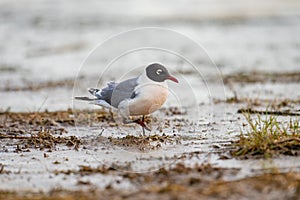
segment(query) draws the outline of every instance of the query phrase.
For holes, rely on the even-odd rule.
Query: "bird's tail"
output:
[[[92,95],[97,97],[100,98],[101,96],[101,90],[100,89],[90,88],[88,90],[91,95],[92,93]]]
[[[114,88],[116,84],[114,82],[110,82],[106,88],[102,89],[89,88],[88,91],[96,98],[82,97],[75,97],[76,101],[77,100],[89,101],[90,104],[92,104],[104,107],[111,109],[113,108],[110,104],[110,100],[113,89]]]
[[[96,98],[82,97],[75,97],[74,99],[78,100],[89,101],[93,101],[98,100]]]
[[[86,96],[80,97],[75,97],[74,99],[78,100],[87,101],[94,102],[92,101],[100,100],[102,98],[101,93],[101,89],[89,88],[88,90],[90,94],[91,94],[97,98],[84,97]]]

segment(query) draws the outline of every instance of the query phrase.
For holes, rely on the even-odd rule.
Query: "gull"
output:
[[[107,83],[107,87],[101,89],[91,88],[88,89],[89,93],[92,94],[95,98],[83,97],[75,97],[75,99],[88,101],[93,104],[107,108],[112,109],[117,109],[122,117],[123,124],[136,123],[142,127],[143,133],[145,136],[145,130],[152,131],[145,125],[145,115],[148,115],[160,109],[165,102],[169,93],[168,89],[167,80],[170,80],[177,83],[179,82],[175,77],[171,75],[166,68],[162,64],[158,63],[154,63],[147,65],[144,71],[140,76],[123,81],[119,83],[112,82]],[[132,120],[130,119],[131,116],[142,116],[142,119]]]

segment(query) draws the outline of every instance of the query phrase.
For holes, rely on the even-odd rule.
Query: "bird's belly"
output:
[[[167,98],[168,94],[168,90],[166,87],[160,86],[145,86],[145,88],[143,88],[143,93],[140,93],[136,100],[131,101],[129,104],[129,111],[130,115],[147,115],[161,108],[161,107],[165,102]]]

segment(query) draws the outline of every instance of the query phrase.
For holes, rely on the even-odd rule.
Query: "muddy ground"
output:
[[[171,1],[159,2],[137,1],[89,1],[84,3],[65,0],[63,4],[58,1],[43,1],[29,0],[25,2],[1,1],[0,6],[0,98],[0,199],[224,199],[300,199],[300,172],[299,125],[294,131],[298,133],[280,149],[273,148],[267,155],[262,153],[239,155],[233,153],[243,147],[238,146],[241,133],[246,133],[251,127],[245,116],[245,112],[255,119],[260,116],[264,119],[271,115],[276,116],[280,123],[299,122],[300,114],[300,75],[299,34],[300,4],[296,1],[273,0],[267,3],[256,0],[248,4],[233,0],[226,4],[222,1],[195,1],[189,0],[175,4]],[[156,61],[166,64],[173,75],[179,79],[180,84],[170,83],[170,96],[162,109],[145,118],[151,130],[143,136],[141,128],[136,124],[122,125],[118,114],[80,101],[74,101],[74,96],[87,96],[87,87],[103,87],[109,80],[119,80],[139,75],[147,63]],[[99,45],[116,34],[140,27],[163,27],[172,32],[148,32],[123,38]],[[149,44],[166,45],[183,57],[161,51],[136,51],[109,63],[129,47],[136,48],[143,45],[149,48]],[[195,42],[200,45],[200,50],[194,46]],[[136,3],[141,10],[135,8]],[[188,59],[196,68],[189,64]]]
[[[201,198],[216,199],[220,198],[241,199],[265,198],[270,199],[298,199],[300,194],[300,175],[299,144],[292,149],[293,154],[286,154],[281,151],[272,151],[272,156],[267,158],[263,155],[234,156],[232,152],[239,148],[235,143],[239,138],[239,133],[249,125],[239,110],[244,109],[252,115],[259,111],[262,116],[268,107],[271,111],[276,111],[282,122],[292,119],[300,120],[299,98],[292,99],[284,98],[273,100],[241,97],[242,93],[236,93],[239,95],[223,100],[214,99],[214,108],[221,110],[227,107],[227,118],[222,121],[209,122],[204,120],[197,123],[189,121],[186,111],[175,107],[164,108],[159,111],[159,115],[146,117],[146,121],[153,129],[145,135],[141,135],[141,129],[136,125],[120,125],[114,118],[111,113],[103,109],[75,110],[35,112],[15,112],[5,111],[0,114],[1,125],[0,129],[1,153],[1,171],[2,190],[0,194],[0,198],[7,199],[148,199],[197,199]],[[258,83],[263,84],[271,82],[264,78],[252,79],[249,83],[247,78],[238,79],[238,74],[224,77],[237,87],[242,84]],[[289,75],[275,73],[271,83],[284,84],[298,83],[300,77],[296,75],[291,80]],[[207,105],[200,105],[204,112]]]
[[[237,138],[233,136],[220,139],[213,139],[205,138],[203,133],[166,134],[163,132],[146,136],[124,135],[119,137],[113,136],[102,136],[104,131],[94,138],[86,133],[79,135],[72,132],[73,126],[89,126],[90,121],[84,120],[76,120],[76,114],[84,115],[81,119],[91,119],[101,127],[109,126],[114,130],[116,125],[108,112],[98,110],[93,112],[86,110],[76,111],[68,110],[68,111],[24,113],[17,113],[5,112],[1,113],[1,159],[1,175],[3,183],[9,190],[3,190],[0,194],[1,199],[124,199],[174,199],[224,198],[239,199],[243,198],[296,199],[300,196],[300,178],[298,153],[293,156],[275,155],[267,160],[263,157],[246,157],[234,158],[229,151],[236,149],[232,142]],[[169,152],[174,145],[178,148],[186,145],[190,146],[180,153],[176,152],[171,156],[147,157],[138,154],[139,159],[145,159],[149,166],[145,167],[150,171],[140,173],[136,171],[141,163],[137,160],[123,162],[110,160],[112,163],[103,163],[103,154],[110,154],[117,148],[117,152],[123,151],[127,153],[136,152],[147,153],[161,149]],[[278,167],[275,163],[283,164],[286,160],[294,161],[283,167]],[[155,163],[165,164],[160,167],[151,169],[150,165]],[[260,166],[248,166],[249,159]],[[130,130],[135,130],[140,127],[134,127]],[[169,159],[173,162],[165,162]],[[208,145],[207,150],[203,148]],[[147,121],[151,123],[151,118]],[[113,156],[118,158],[118,154]],[[237,166],[236,162],[241,162]],[[100,152],[97,148],[101,148]],[[216,157],[212,159],[208,157]]]

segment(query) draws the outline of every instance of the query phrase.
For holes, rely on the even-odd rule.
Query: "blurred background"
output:
[[[0,0],[0,82],[0,110],[24,111],[57,110],[72,107],[72,90],[74,81],[84,60],[95,47],[113,35],[136,28],[147,27],[161,27],[174,30],[191,38],[203,46],[209,56],[215,63],[223,75],[242,72],[292,72],[299,71],[300,55],[300,0],[268,0],[264,1],[256,0],[251,1],[229,0],[166,0],[162,1],[142,0],[131,0],[127,1],[119,0],[89,0],[85,1],[73,0],[28,0],[24,1],[10,0]],[[102,55],[96,62],[100,69],[106,61],[106,55]],[[83,81],[94,76],[94,71],[86,73]],[[201,58],[198,65],[202,63]]]

